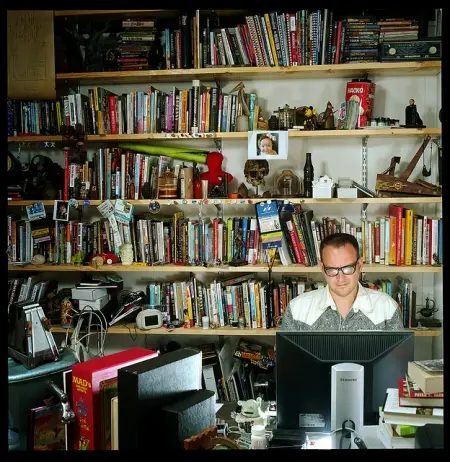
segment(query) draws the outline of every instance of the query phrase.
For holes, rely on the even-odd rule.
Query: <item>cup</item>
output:
[[[201,180],[202,182],[202,199],[207,199],[208,195],[208,180]]]

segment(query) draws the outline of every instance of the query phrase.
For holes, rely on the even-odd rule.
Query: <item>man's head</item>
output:
[[[357,285],[361,271],[362,263],[362,259],[359,254],[359,248],[358,243],[355,237],[349,234],[343,233],[336,233],[327,236],[320,244],[321,267],[330,291],[341,297],[345,297],[353,292]]]

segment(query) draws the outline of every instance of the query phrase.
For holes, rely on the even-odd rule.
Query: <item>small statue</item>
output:
[[[75,255],[71,257],[71,264],[75,265],[84,263],[83,262],[83,253],[80,251],[78,251]]]
[[[405,109],[405,127],[410,128],[425,128],[425,127],[422,120],[419,115],[414,99],[410,99],[409,101],[409,105]]]
[[[323,113],[319,114],[317,124],[319,128],[327,130],[334,130],[335,128],[334,113],[332,104],[328,101],[326,110]]]
[[[317,110],[312,107],[314,106],[301,106],[296,109],[296,125],[300,126],[304,126],[304,130],[315,130],[317,127]]]
[[[265,185],[265,178],[269,173],[269,164],[267,160],[260,159],[256,160],[247,160],[245,164],[244,171],[246,182],[250,184],[254,187],[256,187],[256,198],[258,195],[258,187]]]

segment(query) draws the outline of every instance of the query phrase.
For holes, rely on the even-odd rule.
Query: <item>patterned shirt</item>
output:
[[[404,330],[400,310],[397,303],[390,296],[385,293],[364,287],[358,282],[358,293],[353,305],[345,318],[342,317],[337,309],[328,287],[304,293],[291,300],[282,319],[281,330],[286,331],[302,331],[306,330],[325,331],[387,330]]]

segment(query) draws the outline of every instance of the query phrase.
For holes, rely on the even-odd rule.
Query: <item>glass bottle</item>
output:
[[[306,160],[304,168],[304,197],[308,198],[312,198],[312,185],[314,178],[314,169],[311,158],[311,153],[306,153]]]

